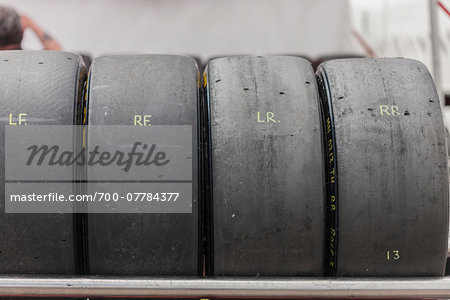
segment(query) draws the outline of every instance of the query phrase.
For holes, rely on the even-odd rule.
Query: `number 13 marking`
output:
[[[386,258],[388,261],[392,259],[395,260],[401,259],[400,258],[399,250],[393,250],[391,251],[387,251]],[[391,256],[392,254],[392,258]]]

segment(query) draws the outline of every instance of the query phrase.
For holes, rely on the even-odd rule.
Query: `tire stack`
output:
[[[201,80],[195,60],[184,56],[154,55],[121,55],[100,57],[93,60],[88,77],[84,62],[79,55],[63,52],[1,51],[0,58],[1,139],[5,136],[5,127],[15,125],[132,125],[136,115],[151,115],[151,125],[187,125],[192,127],[192,214],[98,213],[77,214],[0,214],[0,274],[15,274],[171,276],[378,277],[443,276],[448,252],[448,181],[446,144],[442,113],[434,84],[426,67],[417,61],[405,59],[339,59],[322,63],[315,74],[308,60],[292,56],[243,56],[218,58],[210,61]],[[79,187],[87,174],[81,169],[74,173],[76,193],[91,192],[105,187],[98,183],[91,184],[88,190]],[[5,193],[5,145],[0,146],[0,196]],[[75,144],[96,142],[91,135],[74,136]],[[6,198],[1,203],[4,210]]]

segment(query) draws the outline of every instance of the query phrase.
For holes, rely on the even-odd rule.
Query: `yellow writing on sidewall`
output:
[[[85,149],[86,145],[86,129],[84,125],[83,127],[83,146]]]
[[[135,115],[134,118],[134,126],[151,126],[150,120],[152,116],[153,115]]]
[[[387,251],[386,256],[386,260],[399,260],[400,258],[399,250],[394,250],[390,251],[391,250]]]
[[[329,233],[331,233],[330,242],[330,247],[329,252],[332,257],[336,256],[335,255],[335,250],[334,252],[335,244],[335,240],[336,232],[334,228],[331,228],[331,232]],[[334,266],[334,264],[333,262],[331,266]]]
[[[399,112],[399,107],[394,105],[395,106],[381,105],[379,107],[380,115],[394,116],[399,115],[404,115],[407,113],[403,114]]]
[[[269,112],[263,113],[257,112],[257,122],[260,123],[280,123],[280,120],[276,120],[275,118],[275,114],[273,112]]]
[[[14,118],[15,119],[18,121],[13,121],[13,114],[11,113],[10,112],[9,121],[9,125],[27,125],[25,117],[28,115],[25,113],[19,113],[18,116]]]
[[[331,121],[329,116],[327,119],[327,133],[328,135],[331,131]]]

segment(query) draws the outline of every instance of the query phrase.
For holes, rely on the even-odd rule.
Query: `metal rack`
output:
[[[132,296],[163,297],[182,297],[208,299],[218,297],[236,297],[263,298],[275,297],[280,298],[287,297],[354,298],[421,298],[450,299],[450,276],[439,278],[344,278],[335,279],[319,278],[258,278],[254,279],[242,278],[219,278],[211,279],[189,278],[116,277],[82,276],[14,276],[2,275],[0,279],[0,297],[9,296],[40,296],[93,297],[98,296],[109,297]],[[449,251],[450,249],[450,235],[449,237]]]
[[[0,277],[0,295],[23,295],[34,296],[38,295],[55,296],[83,296],[87,297],[100,296],[142,296],[165,297],[195,297],[207,299],[217,297],[318,297],[323,298],[352,297],[377,298],[381,297],[436,298],[450,298],[450,277],[438,278],[364,279],[259,279],[252,280],[244,279],[200,279],[186,278],[180,279],[158,278],[70,277],[48,277],[44,278],[22,277]]]

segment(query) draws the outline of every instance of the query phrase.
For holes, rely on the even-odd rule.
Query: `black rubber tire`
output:
[[[203,73],[205,67],[205,65],[201,57],[192,55],[187,55],[191,57],[196,61],[198,69],[200,74],[204,74]]]
[[[445,276],[450,276],[450,257],[448,258],[447,259],[446,263]]]
[[[310,63],[302,58],[284,56],[250,57],[224,57],[210,61],[207,70],[207,85],[206,90],[209,104],[210,136],[212,172],[211,192],[213,211],[213,274],[219,276],[321,276],[323,271],[324,227],[324,191],[323,160],[321,144],[318,93],[315,77]]]
[[[93,59],[91,55],[86,53],[80,53],[87,68],[89,69]]]
[[[27,113],[27,125],[71,125],[75,124],[81,99],[81,92],[86,74],[86,69],[81,57],[72,53],[51,51],[0,51],[0,97],[1,113],[0,138],[1,142],[0,153],[0,192],[1,202],[0,227],[0,274],[75,274],[79,272],[74,235],[74,217],[70,214],[4,214],[5,196],[5,145],[3,144],[6,126],[9,126],[9,114]]]
[[[91,66],[88,90],[88,125],[133,125],[134,115],[148,113],[152,115],[152,125],[192,125],[193,168],[192,185],[192,214],[88,214],[89,254],[89,268],[91,274],[110,275],[184,276],[197,276],[200,271],[199,234],[198,159],[196,155],[198,147],[198,105],[199,75],[195,60],[186,56],[158,55],[122,55],[96,58]]]
[[[331,118],[329,130],[334,132],[337,169],[336,181],[337,193],[336,197],[338,217],[336,223],[330,225],[337,233],[334,243],[337,260],[335,271],[338,276],[387,276],[443,276],[447,251],[448,225],[448,186],[447,159],[444,124],[438,97],[432,78],[424,65],[414,60],[397,58],[393,59],[359,59],[337,60],[324,63],[318,69],[319,80],[326,118],[329,113]]]
[[[309,61],[312,65],[314,60],[308,56],[306,55],[300,54],[302,53],[297,54],[291,53],[283,53],[276,56],[290,56],[299,57],[304,59],[308,61]]]
[[[340,54],[338,55],[333,55],[318,57],[317,59],[313,60],[311,60],[314,71],[316,71],[319,65],[327,61],[342,59],[359,58],[363,58],[366,56],[351,54]]]
[[[446,137],[447,145],[447,153],[449,160],[450,158],[450,134],[447,128],[445,128]]]

